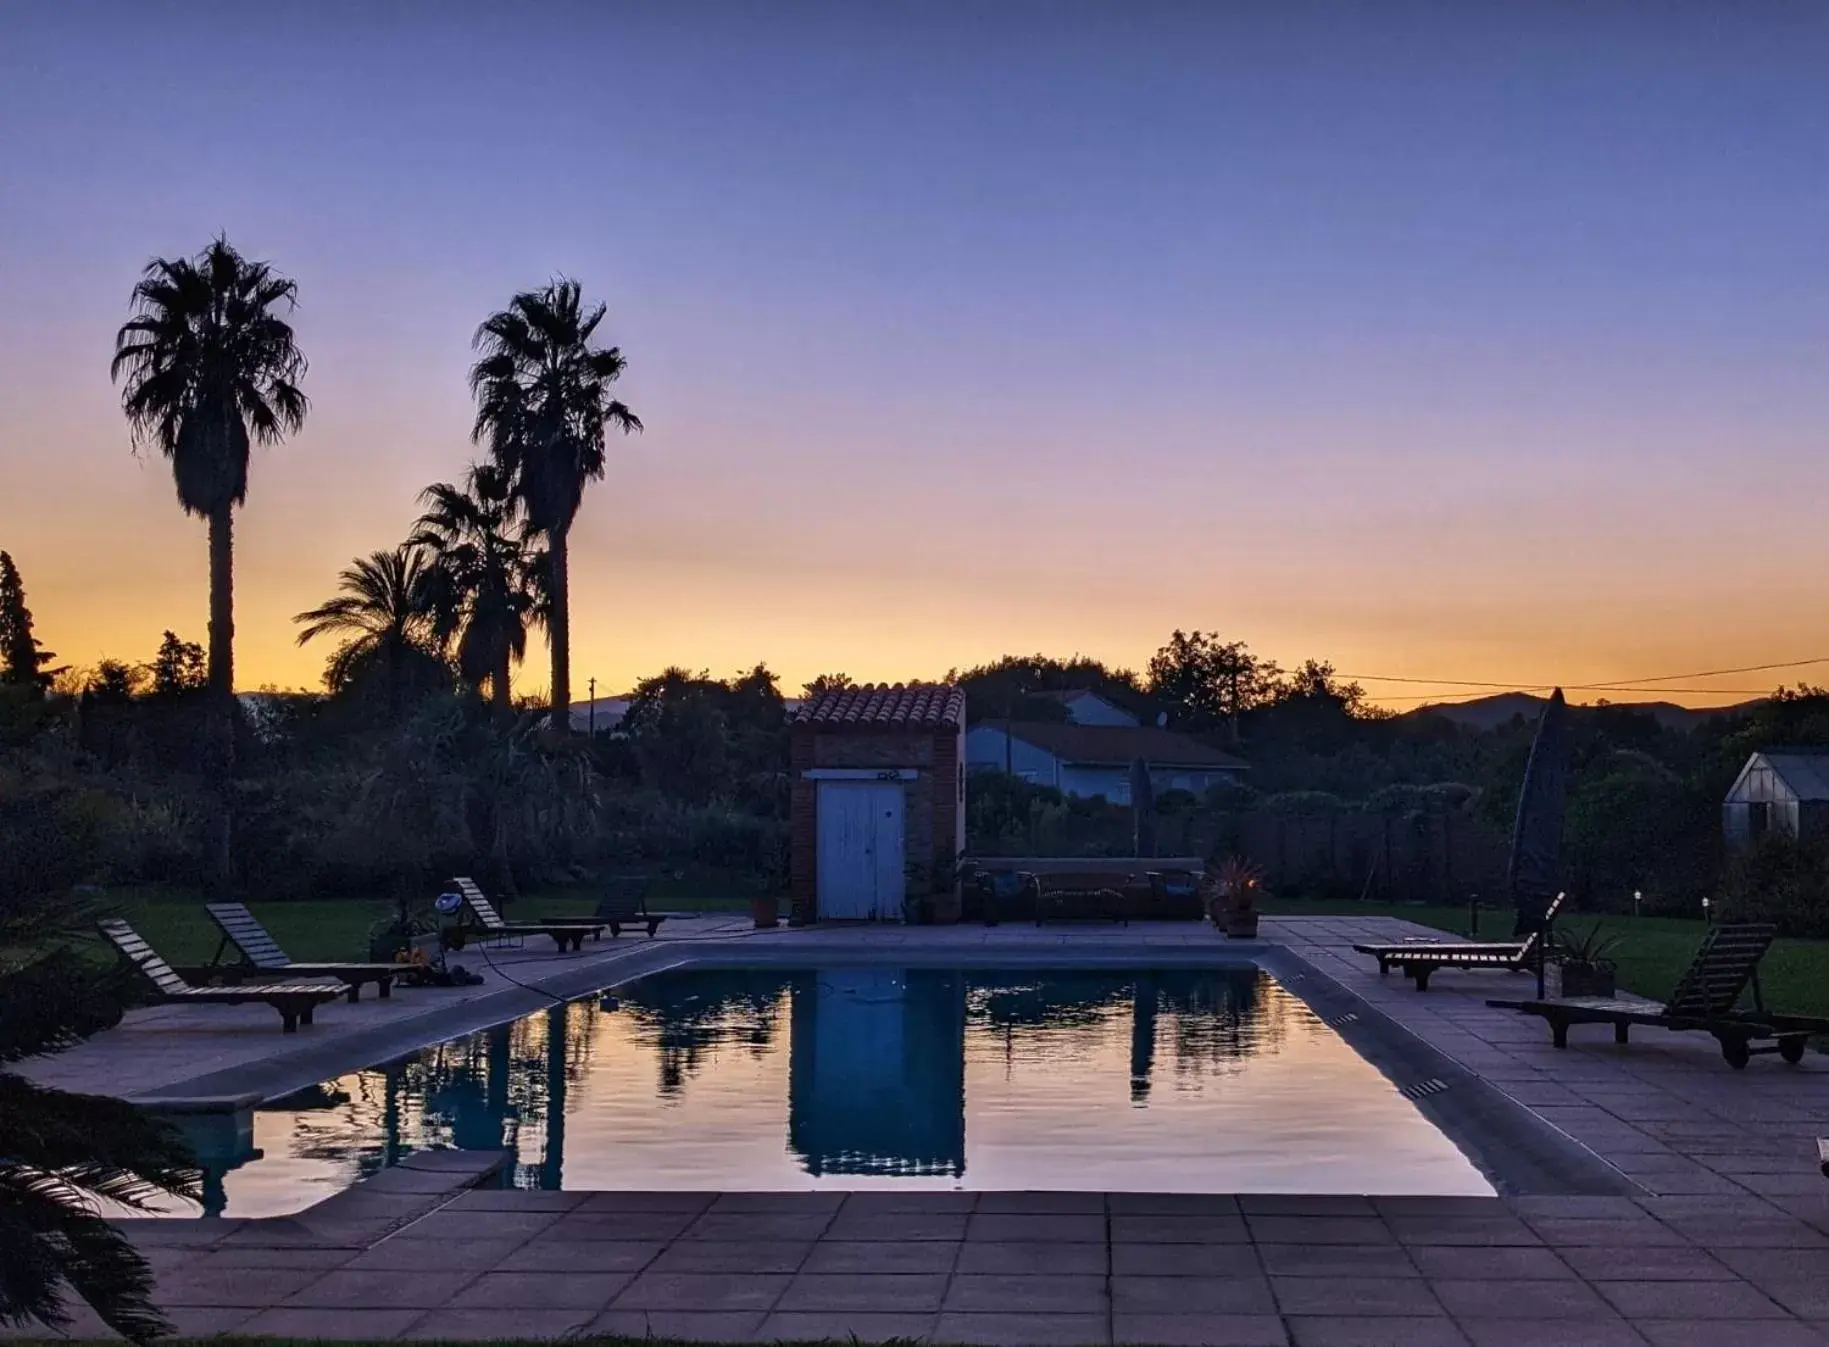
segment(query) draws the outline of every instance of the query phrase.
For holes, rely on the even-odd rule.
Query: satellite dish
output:
[[[1159,711],[1156,720],[1157,727],[1166,727],[1168,718],[1166,711]]]

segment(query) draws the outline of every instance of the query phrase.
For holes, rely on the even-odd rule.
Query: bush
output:
[[[1782,935],[1817,938],[1829,937],[1829,838],[1799,841],[1782,834],[1766,834],[1733,859],[1728,868],[1727,888],[1723,898],[1723,915],[1730,919],[1775,922]]]

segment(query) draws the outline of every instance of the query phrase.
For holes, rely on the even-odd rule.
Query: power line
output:
[[[1829,663],[1829,656],[1816,658],[1739,667],[1735,668],[1637,678],[1617,681],[1625,683],[1642,683],[1665,682],[1688,678],[1703,678],[1732,674],[1804,667]],[[1580,685],[1576,690],[1589,690],[1592,685]]]
[[[1643,687],[1639,684],[1659,684],[1694,678],[1707,678],[1742,673],[1806,667],[1829,662],[1827,657],[1694,672],[1623,679],[1584,685],[1562,685],[1569,691],[1666,692],[1695,694],[1744,695],[1768,695],[1772,689],[1746,689]],[[1534,691],[1547,689],[1556,685],[1543,682],[1475,680],[1341,673],[1334,676],[1343,681],[1405,684],[1436,687],[1486,688],[1510,691]],[[1412,698],[1392,697],[1384,700],[1412,700]]]

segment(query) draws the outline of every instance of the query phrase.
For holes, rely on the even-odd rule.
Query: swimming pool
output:
[[[233,1216],[292,1214],[421,1147],[511,1148],[518,1158],[511,1181],[522,1188],[759,1190],[892,1187],[1186,1192],[1491,1194],[1494,1188],[1442,1132],[1299,998],[1257,966],[1168,970],[981,970],[857,967],[680,970],[647,978],[619,991],[613,1010],[589,998],[423,1050],[386,1066],[352,1073],[254,1112],[251,1131],[210,1156],[210,1209]]]

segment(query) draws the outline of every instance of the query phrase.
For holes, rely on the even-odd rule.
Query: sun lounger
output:
[[[1665,1004],[1614,998],[1575,998],[1519,1001],[1490,1000],[1489,1005],[1541,1016],[1550,1024],[1555,1047],[1566,1048],[1569,1028],[1575,1024],[1611,1024],[1617,1043],[1626,1044],[1631,1026],[1643,1025],[1673,1030],[1711,1033],[1719,1041],[1724,1058],[1736,1069],[1745,1067],[1752,1055],[1775,1052],[1790,1064],[1800,1061],[1811,1035],[1829,1033],[1829,1019],[1766,1012],[1757,978],[1757,967],[1776,935],[1776,928],[1766,922],[1712,925],[1671,997]],[[1750,984],[1755,1008],[1741,1011],[1736,1005]],[[1755,1040],[1771,1040],[1759,1047],[1750,1046]]]
[[[297,962],[289,958],[245,905],[238,903],[206,903],[206,912],[223,933],[212,965],[198,972],[203,975],[221,975],[234,979],[255,976],[291,975],[334,978],[346,985],[348,1001],[358,1002],[361,986],[374,982],[379,999],[388,999],[394,978],[407,976],[410,970],[402,964],[375,962]],[[222,957],[231,944],[244,956],[246,963],[221,963]]]
[[[311,1024],[315,1007],[344,995],[342,984],[318,982],[248,984],[240,987],[192,986],[149,946],[127,922],[118,918],[99,921],[98,930],[151,983],[162,1003],[232,1005],[258,1003],[269,1005],[281,1015],[283,1032],[293,1033],[299,1024]]]
[[[1444,941],[1437,943],[1425,943],[1412,940],[1400,944],[1354,945],[1354,951],[1377,957],[1381,977],[1394,964],[1415,981],[1419,991],[1426,990],[1431,973],[1441,967],[1478,968],[1498,968],[1510,971],[1522,971],[1535,968],[1543,950],[1543,934],[1540,928],[1521,941],[1501,942]],[[1541,926],[1546,930],[1563,906],[1565,895],[1559,893],[1546,910]]]
[[[1041,873],[1038,877],[1035,924],[1040,925],[1047,919],[1108,920],[1128,925],[1132,906],[1122,889],[1131,882],[1129,875],[1090,872]]]
[[[1817,1143],[1819,1158],[1819,1165],[1824,1175],[1829,1178],[1829,1139],[1819,1138]]]
[[[605,893],[598,903],[594,915],[595,920],[607,923],[613,938],[619,938],[622,925],[645,925],[649,936],[653,938],[667,914],[652,914],[647,907],[646,892],[649,881],[645,875],[614,877],[607,881]]]
[[[474,881],[466,877],[457,877],[454,882],[469,911],[476,919],[475,932],[488,937],[508,937],[534,935],[544,935],[553,939],[557,948],[579,950],[586,935],[598,940],[607,922],[598,920],[565,919],[531,922],[505,922]]]

